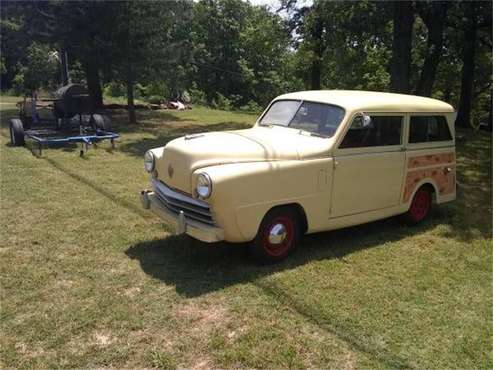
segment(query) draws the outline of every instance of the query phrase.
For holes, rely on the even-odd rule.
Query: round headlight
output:
[[[155,157],[152,151],[148,151],[145,153],[144,160],[144,167],[147,172],[151,172],[154,170],[155,166]]]
[[[197,178],[196,191],[199,197],[203,199],[205,199],[209,197],[212,191],[212,182],[209,176],[205,173],[200,173]]]

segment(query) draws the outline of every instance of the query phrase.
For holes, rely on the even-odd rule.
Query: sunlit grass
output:
[[[491,139],[482,133],[469,133],[466,143],[458,147],[459,197],[455,203],[435,210],[430,220],[417,228],[409,228],[392,219],[338,231],[307,236],[296,254],[281,264],[259,268],[249,259],[244,246],[222,243],[211,247],[184,237],[169,236],[166,225],[140,207],[138,194],[149,182],[141,164],[144,151],[183,134],[204,130],[249,127],[257,116],[196,107],[187,111],[138,111],[139,125],[128,125],[125,110],[111,112],[115,128],[123,135],[114,152],[104,142],[80,159],[77,146],[47,149],[41,158],[34,157],[28,149],[8,146],[7,118],[15,115],[14,99],[1,97],[2,128],[0,132],[1,206],[1,361],[4,368],[104,367],[291,368],[311,367],[320,368],[492,368],[492,313],[491,170]]]

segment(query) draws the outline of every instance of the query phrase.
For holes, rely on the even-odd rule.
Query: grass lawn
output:
[[[1,172],[1,343],[0,367],[33,368],[159,367],[164,368],[370,368],[493,368],[492,217],[492,178],[491,141],[485,133],[470,133],[467,142],[458,146],[458,179],[461,185],[457,202],[436,209],[428,221],[417,227],[405,227],[394,218],[344,230],[306,236],[295,256],[275,266],[258,267],[248,258],[244,245],[207,245],[182,236],[171,236],[159,219],[141,208],[138,194],[148,183],[142,160],[144,151],[186,133],[244,127],[254,122],[256,116],[199,108],[182,112],[138,111],[139,126],[127,126],[125,112],[115,112],[113,120],[122,136],[114,152],[104,142],[80,159],[77,146],[46,149],[40,159],[33,156],[28,149],[9,147],[7,121],[16,114],[13,98],[1,98],[0,144]]]

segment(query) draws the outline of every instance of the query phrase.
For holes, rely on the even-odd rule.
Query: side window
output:
[[[410,122],[409,139],[409,143],[418,143],[440,141],[445,141],[452,140],[451,134],[445,116],[411,116]]]
[[[401,144],[401,137],[403,120],[403,116],[372,116],[370,121],[365,122],[362,116],[356,116],[339,147],[340,148],[355,148],[381,146],[397,145]]]

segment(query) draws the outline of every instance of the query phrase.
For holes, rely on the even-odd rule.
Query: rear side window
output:
[[[452,140],[451,134],[445,116],[411,116],[410,122],[409,143],[419,143],[441,141],[447,141]]]
[[[369,122],[365,122],[362,116],[355,117],[340,146],[340,148],[355,148],[381,146],[401,145],[401,139],[403,116],[370,116],[371,120]]]

